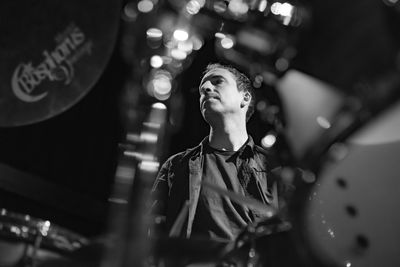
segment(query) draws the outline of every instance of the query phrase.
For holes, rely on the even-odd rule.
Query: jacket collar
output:
[[[248,134],[248,139],[244,145],[238,150],[239,156],[241,158],[249,158],[254,156],[255,152],[254,153],[255,145],[253,138],[249,135]],[[200,149],[196,149],[198,153],[195,153],[192,158],[194,158],[204,154],[205,149],[209,142],[209,136],[206,136],[201,142],[198,147]]]

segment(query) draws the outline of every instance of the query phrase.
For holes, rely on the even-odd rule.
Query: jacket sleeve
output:
[[[162,166],[159,171],[152,188],[151,193],[152,200],[151,213],[157,216],[166,216],[167,201],[168,197],[169,190],[168,175],[171,165],[171,159],[168,159]]]

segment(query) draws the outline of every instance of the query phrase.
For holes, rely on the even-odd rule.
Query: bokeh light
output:
[[[189,37],[189,36],[188,32],[182,29],[178,29],[174,31],[173,36],[176,40],[181,41],[186,41]]]
[[[150,61],[150,65],[154,68],[159,68],[163,65],[163,61],[162,57],[158,55],[155,55],[151,57]]]
[[[147,38],[156,39],[161,39],[163,35],[162,31],[160,29],[156,28],[149,28],[146,32]]]
[[[186,59],[187,55],[186,52],[183,51],[179,49],[172,49],[171,52],[170,51],[172,57],[177,60],[182,60]]]
[[[232,36],[228,35],[226,36],[221,41],[221,46],[226,49],[229,49],[233,47],[234,45],[234,41]]]
[[[138,2],[137,7],[139,11],[143,13],[147,13],[153,10],[154,6],[153,2],[149,0],[142,0]]]
[[[268,134],[262,138],[261,143],[261,145],[265,148],[270,148],[275,144],[276,140],[276,136],[274,134],[270,133]]]

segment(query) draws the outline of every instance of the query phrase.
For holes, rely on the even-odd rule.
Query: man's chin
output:
[[[209,108],[203,108],[201,113],[203,117],[206,122],[211,123],[212,121],[216,121],[220,114],[219,112],[213,109]]]

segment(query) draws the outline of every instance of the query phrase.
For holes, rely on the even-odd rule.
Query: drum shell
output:
[[[400,187],[400,182],[398,178],[400,167],[397,160],[400,154],[400,102],[397,102],[383,112],[360,127],[349,136],[332,144],[326,154],[322,156],[323,160],[317,172],[317,179],[315,183],[305,184],[297,190],[292,209],[296,222],[300,245],[306,248],[309,257],[319,261],[321,266],[400,266],[400,257],[397,249],[400,245],[400,232],[398,228],[400,218],[396,211],[400,209],[399,199]]]

